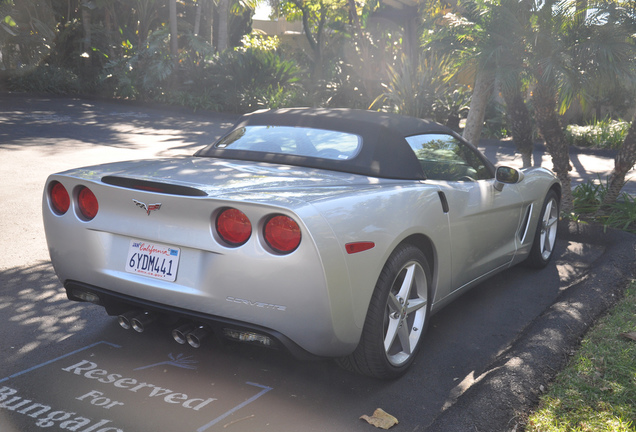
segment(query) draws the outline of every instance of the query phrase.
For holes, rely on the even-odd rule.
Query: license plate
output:
[[[131,240],[126,263],[126,271],[129,272],[172,282],[175,281],[180,257],[180,249],[174,247],[137,240]]]

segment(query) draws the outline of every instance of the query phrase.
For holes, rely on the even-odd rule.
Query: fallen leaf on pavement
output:
[[[361,416],[360,418],[366,421],[370,424],[378,428],[387,430],[396,424],[398,424],[398,420],[394,417],[383,410],[379,408],[374,411],[372,416],[370,417],[366,415]]]
[[[630,332],[628,333],[621,333],[620,335],[628,339],[630,339],[636,341],[636,332]]]

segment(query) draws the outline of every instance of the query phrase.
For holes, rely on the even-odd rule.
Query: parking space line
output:
[[[0,379],[0,383],[4,382],[10,379],[17,377],[55,362],[78,353],[94,347],[101,344],[105,344],[115,348],[121,348],[121,346],[119,345],[104,341],[100,341],[79,349],[56,358],[32,367],[30,368],[14,374],[5,378]]]
[[[273,388],[255,383],[249,382],[245,383],[252,386],[258,387],[263,390],[251,398],[240,404],[213,420],[207,424],[197,429],[197,432],[202,432],[208,429],[230,415],[253,402],[271,390],[273,390]]]

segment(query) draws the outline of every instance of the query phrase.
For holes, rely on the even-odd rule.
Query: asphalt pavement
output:
[[[613,230],[606,231],[599,227],[572,223],[561,227],[560,234],[561,239],[603,247],[603,253],[592,262],[584,277],[568,288],[505,349],[497,357],[466,391],[435,419],[427,428],[426,432],[471,431],[516,431],[519,425],[524,424],[528,413],[536,406],[539,397],[545,390],[558,371],[562,369],[577,349],[584,334],[591,325],[620,299],[629,280],[634,277],[636,257],[636,236]]]
[[[0,427],[3,432],[39,430],[113,431],[122,430],[151,431],[193,430],[362,431],[375,429],[357,418],[380,407],[399,418],[395,431],[516,431],[548,382],[572,355],[588,326],[618,300],[636,268],[636,236],[575,223],[561,226],[554,263],[538,273],[518,266],[480,285],[433,317],[422,351],[407,376],[392,382],[379,382],[344,372],[329,362],[298,362],[285,355],[211,343],[198,350],[181,351],[162,329],[153,329],[142,336],[123,330],[98,307],[68,302],[50,266],[40,216],[42,186],[49,173],[75,167],[117,160],[187,155],[221,135],[237,116],[103,101],[0,94],[0,291],[0,318],[4,323],[0,341]],[[613,167],[613,153],[571,149],[573,183],[606,177]],[[500,164],[520,166],[512,141],[483,141],[479,146],[490,159]],[[14,405],[28,400],[59,409],[58,420],[34,420],[36,412]],[[551,167],[549,157],[540,144],[535,147],[535,165]],[[147,391],[141,400],[129,383],[143,380]],[[76,412],[94,421],[81,427]],[[2,405],[17,397],[12,408]],[[631,179],[626,190],[636,191]]]

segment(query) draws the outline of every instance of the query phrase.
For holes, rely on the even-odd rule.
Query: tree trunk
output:
[[[92,55],[92,36],[91,13],[91,9],[88,0],[83,0],[81,4],[81,9],[82,25],[84,33],[84,37],[82,41],[81,52],[82,50],[81,61],[82,68],[81,66],[82,75],[86,77],[91,75]]]
[[[486,108],[493,91],[494,81],[494,74],[487,69],[478,69],[468,115],[463,133],[463,138],[473,145],[478,146],[485,117]]]
[[[104,12],[105,14],[105,23],[106,35],[108,46],[108,52],[111,59],[115,59],[115,55],[114,44],[112,39],[113,29],[111,9],[105,8]]]
[[[625,182],[626,175],[636,163],[636,113],[632,120],[631,126],[621,148],[618,153],[615,159],[615,166],[610,176],[609,180],[608,189],[601,205],[599,212],[606,211],[608,207],[615,203]]]
[[[529,112],[521,92],[518,88],[515,90],[502,91],[507,108],[507,114],[511,128],[513,139],[515,143],[517,152],[521,155],[523,168],[527,168],[532,166],[533,139],[532,138],[532,125]]]
[[[355,0],[348,0],[349,12],[350,17],[353,24],[353,37],[359,48],[360,62],[361,67],[359,71],[362,77],[365,94],[368,97],[373,92],[372,77],[375,72],[371,65],[368,43],[364,36],[364,34],[357,11]]]
[[[218,52],[223,52],[228,49],[229,45],[229,23],[228,25],[229,17],[229,0],[219,0],[218,5],[218,14],[219,19],[217,27],[218,33],[217,48]]]
[[[170,37],[170,50],[172,59],[174,63],[175,69],[176,69],[178,58],[178,41],[177,18],[177,7],[176,0],[169,0],[169,15]]]
[[[571,213],[573,206],[573,200],[569,172],[571,168],[569,157],[569,146],[557,115],[556,108],[556,91],[551,83],[545,83],[540,79],[533,93],[533,99],[536,119],[539,131],[546,143],[546,147],[552,158],[553,168],[562,185],[561,210],[567,214]]]
[[[196,10],[194,28],[193,32],[194,36],[198,36],[200,31],[200,25],[202,13],[202,7],[200,1],[196,3]]]
[[[91,10],[87,0],[83,0],[81,6],[82,24],[84,32],[84,37],[82,43],[82,51],[87,54],[89,59],[91,56],[92,35],[91,24]]]
[[[207,16],[208,16],[208,20],[210,27],[209,29],[210,33],[210,37],[209,42],[212,47],[214,47],[216,42],[215,40],[214,33],[215,32],[214,13],[215,9],[213,0],[209,0],[207,3],[209,12]]]

